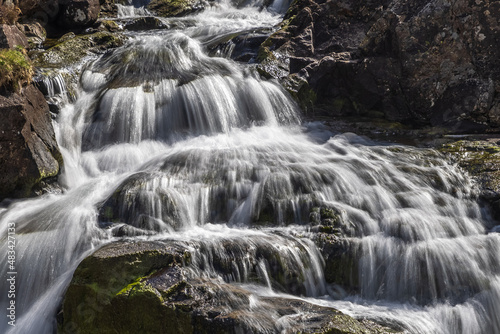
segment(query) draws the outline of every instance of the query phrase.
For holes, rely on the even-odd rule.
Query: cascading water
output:
[[[52,333],[55,327],[55,316],[72,274],[79,262],[101,245],[123,238],[148,238],[181,244],[192,252],[191,275],[251,286],[257,298],[284,293],[299,295],[313,303],[335,307],[353,316],[395,325],[411,333],[500,333],[500,235],[491,232],[491,222],[476,202],[471,182],[435,152],[408,147],[378,144],[351,134],[333,135],[315,123],[301,125],[297,107],[280,85],[262,80],[253,68],[225,58],[209,57],[207,49],[235,34],[271,27],[281,21],[278,14],[287,4],[275,2],[269,11],[250,6],[237,9],[224,2],[191,17],[164,20],[172,29],[132,35],[128,44],[86,65],[82,72],[77,100],[63,108],[54,126],[66,162],[60,180],[65,192],[17,202],[0,211],[3,254],[7,254],[7,234],[9,223],[16,223],[17,327],[0,322],[0,331],[16,333]],[[311,239],[314,235],[307,226],[320,206],[339,213],[334,227],[344,236],[358,267],[352,272],[358,290],[336,293],[336,288],[325,283],[323,258]],[[282,322],[279,326],[263,322],[253,327],[267,333],[287,325]],[[5,278],[0,285],[2,309],[6,310],[8,285]],[[0,270],[9,272],[7,257],[2,258]],[[272,277],[276,275],[284,276],[282,286]]]

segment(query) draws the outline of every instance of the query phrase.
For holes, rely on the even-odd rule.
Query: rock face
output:
[[[0,27],[0,48],[7,48],[11,49],[17,47],[15,46],[20,46],[24,48],[28,47],[28,41],[25,35],[14,25],[1,24]]]
[[[104,31],[100,31],[92,34],[84,35],[77,35],[70,33],[63,36],[58,40],[56,44],[47,50],[33,55],[32,58],[35,66],[42,68],[57,68],[72,65],[80,61],[86,56],[92,53],[102,53],[108,49],[118,47],[124,44],[125,40],[124,36],[118,33],[112,33]]]
[[[59,10],[58,23],[62,26],[69,29],[79,28],[88,26],[95,23],[99,15],[100,9],[100,4],[99,0],[60,0],[59,5]]]
[[[37,188],[41,186],[41,182],[58,174],[62,162],[62,158],[57,145],[49,114],[49,109],[42,93],[31,84],[23,89],[20,94],[16,93],[8,93],[4,96],[0,96],[0,112],[2,119],[0,126],[0,159],[2,163],[0,167],[0,199],[8,197],[23,197],[32,195]]]
[[[316,111],[321,110],[331,116],[359,116],[382,117],[389,120],[424,126],[429,125],[447,128],[455,132],[470,131],[482,131],[500,126],[499,108],[500,90],[499,70],[496,63],[500,55],[500,27],[497,19],[500,15],[500,3],[496,1],[484,1],[462,0],[457,1],[437,0],[410,2],[397,0],[377,2],[335,0],[331,1],[297,0],[289,9],[280,30],[273,34],[260,48],[261,72],[281,79],[302,102],[305,107],[314,105]]]
[[[260,333],[264,332],[297,333],[396,333],[389,329],[368,321],[360,322],[332,308],[313,305],[303,301],[277,297],[257,297],[243,287],[199,277],[195,277],[188,272],[191,256],[187,249],[172,242],[150,241],[120,242],[106,246],[84,260],[77,269],[65,297],[62,315],[59,318],[59,333],[116,333]],[[308,313],[305,317],[298,316],[303,313]],[[250,300],[254,300],[255,305],[251,305]]]

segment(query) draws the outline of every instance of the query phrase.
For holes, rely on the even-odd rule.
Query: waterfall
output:
[[[127,44],[87,63],[82,70],[75,99],[66,99],[54,123],[57,139],[66,162],[59,180],[64,193],[17,201],[0,210],[1,254],[7,254],[9,227],[15,226],[16,247],[16,328],[0,321],[0,331],[12,333],[53,333],[56,327],[56,315],[73,272],[81,260],[103,245],[123,238],[159,240],[188,248],[193,258],[188,269],[193,276],[244,286],[263,298],[289,293],[315,304],[332,306],[356,318],[397,326],[409,333],[500,333],[500,236],[486,211],[478,205],[474,182],[434,150],[378,143],[351,133],[333,133],[318,123],[302,123],[297,105],[278,83],[262,79],[253,65],[235,62],[227,57],[209,56],[211,47],[236,34],[273,28],[289,4],[278,0],[264,10],[259,2],[237,4],[222,2],[190,17],[165,19],[172,29],[132,34]],[[338,271],[349,270],[353,291],[327,283],[326,263],[315,240],[319,223],[341,235],[355,262],[352,268],[333,268]],[[7,310],[8,273],[11,263],[3,255],[0,266],[4,278],[0,284],[1,308]],[[46,83],[48,98],[66,91],[59,76]],[[247,311],[255,310],[259,300],[255,296]]]

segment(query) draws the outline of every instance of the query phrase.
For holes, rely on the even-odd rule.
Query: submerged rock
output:
[[[77,328],[80,333],[137,333],[141,332],[154,333],[326,333],[394,333],[397,332],[368,321],[360,322],[332,308],[310,304],[302,300],[283,297],[260,297],[243,286],[225,283],[213,279],[194,277],[189,271],[190,256],[186,249],[170,243],[144,241],[140,242],[119,242],[105,246],[84,260],[76,270],[65,297],[62,313],[59,317],[59,333],[73,333]]]

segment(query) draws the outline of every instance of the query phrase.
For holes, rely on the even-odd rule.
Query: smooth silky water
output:
[[[262,80],[251,65],[243,65],[227,58],[208,56],[207,49],[237,32],[271,28],[278,23],[288,3],[277,1],[265,10],[259,2],[237,8],[224,1],[194,16],[163,20],[171,29],[133,34],[127,44],[83,66],[75,103],[66,103],[54,124],[65,163],[60,179],[64,194],[48,194],[35,199],[16,201],[0,211],[0,229],[3,254],[7,254],[7,224],[15,222],[17,243],[16,328],[8,327],[6,318],[0,322],[0,332],[23,333],[52,333],[56,327],[56,315],[72,275],[81,260],[103,245],[122,238],[157,240],[181,244],[190,250],[193,260],[189,271],[195,276],[239,285],[253,293],[247,312],[258,312],[259,297],[284,295],[339,309],[352,316],[402,328],[409,333],[500,333],[500,235],[490,232],[495,225],[477,202],[473,182],[436,152],[404,146],[379,144],[353,134],[332,134],[319,123],[301,124],[298,107],[277,83]],[[342,215],[341,228],[358,259],[359,293],[351,294],[325,282],[323,257],[310,238],[309,213],[313,206],[335,207]],[[272,271],[264,254],[281,258],[283,274],[303,278],[291,287],[277,287],[272,284]],[[260,323],[248,324],[258,332],[278,332],[290,326],[289,320],[263,316]],[[110,205],[121,223],[110,224],[101,206]],[[0,284],[2,309],[6,311],[8,286],[5,279]],[[222,275],[214,266],[214,258],[227,264],[230,270]],[[143,9],[120,8],[122,16],[144,13]],[[0,268],[4,274],[8,272],[7,256],[3,256]],[[65,89],[59,79],[49,95]],[[261,221],[272,221],[276,227],[262,227]],[[258,276],[258,283],[250,283],[249,276]]]

